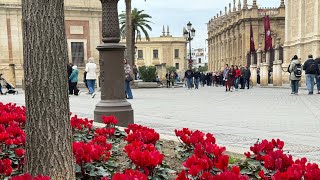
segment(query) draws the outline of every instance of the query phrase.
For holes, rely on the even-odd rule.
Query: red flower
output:
[[[26,152],[24,149],[20,148],[19,149],[15,149],[14,151],[17,156],[20,157],[24,156]]]
[[[186,172],[185,170],[182,170],[180,174],[179,172],[178,178],[177,176],[176,180],[191,180],[187,177]]]
[[[115,125],[119,122],[118,121],[115,116],[102,116],[103,123],[107,125],[112,125],[110,124]]]
[[[10,179],[13,180],[50,180],[50,177],[48,176],[39,175],[33,178],[32,177],[30,174],[23,174],[18,176],[14,176]]]
[[[147,176],[144,174],[136,170],[125,170],[125,173],[117,173],[113,175],[112,180],[147,180]]]

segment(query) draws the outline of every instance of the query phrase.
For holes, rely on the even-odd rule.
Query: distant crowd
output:
[[[196,88],[194,89],[199,89],[199,84],[202,86],[225,86],[225,90],[230,92],[234,91],[238,91],[238,89],[245,89],[245,87],[250,88],[250,83],[251,73],[250,69],[246,66],[242,66],[232,65],[229,67],[227,63],[223,71],[210,72],[208,73],[199,72],[198,70],[194,70],[190,68],[185,72],[184,77],[186,84],[187,88],[189,89]]]

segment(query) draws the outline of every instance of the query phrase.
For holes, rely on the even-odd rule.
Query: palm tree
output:
[[[123,13],[119,15],[121,28],[120,29],[122,35],[126,34],[127,50],[127,58],[131,65],[133,65],[134,57],[134,52],[136,40],[140,38],[141,33],[143,33],[147,40],[150,40],[149,35],[147,30],[152,31],[152,27],[148,24],[152,22],[147,19],[153,18],[149,15],[144,13],[144,10],[139,10],[136,8],[134,8],[131,13],[131,24],[127,24],[126,13],[123,12]],[[128,32],[127,29],[131,29]]]

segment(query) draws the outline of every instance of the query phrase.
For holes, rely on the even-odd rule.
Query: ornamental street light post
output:
[[[189,44],[189,58],[188,65],[189,63],[189,68],[191,68],[193,63],[191,51],[191,42],[193,39],[195,35],[196,30],[193,28],[191,23],[189,20],[189,23],[187,25],[187,30],[185,27],[184,30],[183,34]]]
[[[101,100],[96,106],[94,112],[94,120],[97,122],[102,122],[102,116],[115,116],[118,120],[118,126],[126,127],[130,124],[134,123],[133,110],[130,103],[126,101],[124,86],[125,81],[124,68],[124,54],[125,46],[119,44],[120,40],[120,34],[118,14],[118,0],[100,0],[102,5],[102,39],[103,43],[96,48],[99,52],[100,77],[101,83]]]

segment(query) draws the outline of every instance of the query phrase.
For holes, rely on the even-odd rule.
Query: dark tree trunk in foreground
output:
[[[66,67],[68,59],[65,31],[64,12],[64,0],[22,0],[23,36],[23,47],[26,94],[27,121],[26,126],[27,141],[26,146],[27,153],[25,167],[24,171],[34,175],[41,174],[50,176],[52,180],[63,179],[75,179],[73,155],[72,152],[72,133],[69,121],[69,104],[67,82],[67,74]]]

